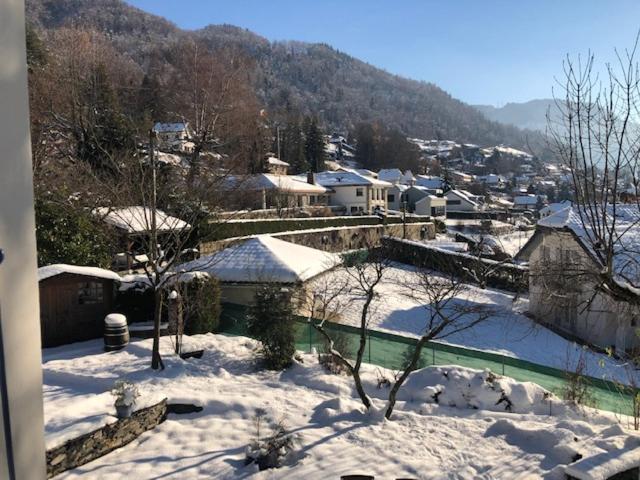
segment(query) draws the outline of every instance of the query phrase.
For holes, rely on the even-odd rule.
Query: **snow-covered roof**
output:
[[[287,166],[287,167],[291,165],[290,164],[275,157],[270,157],[267,159],[267,163],[270,165]]]
[[[490,174],[486,175],[477,177],[478,180],[485,183],[490,184],[498,184],[502,182],[504,182],[504,178],[502,176],[494,174]]]
[[[572,201],[568,200],[563,201],[549,204],[540,210],[540,215],[543,217],[556,213],[568,207],[572,206]]]
[[[475,196],[464,190],[454,189],[449,191],[444,195],[447,197],[454,196],[473,205],[474,206],[478,206],[478,203],[474,199]]]
[[[626,284],[637,290],[640,286],[640,211],[636,205],[627,205],[617,204],[615,208],[615,218],[612,204],[606,207],[606,212],[608,220],[607,231],[611,230],[613,237],[606,233],[598,235],[594,231],[592,224],[598,222],[602,225],[604,211],[601,205],[593,206],[594,216],[589,208],[582,208],[582,218],[577,206],[570,206],[563,209],[538,221],[538,226],[553,229],[567,229],[573,231],[585,248],[591,253],[593,258],[601,258],[595,246],[599,240],[607,241],[608,238],[614,238],[614,245],[613,270],[620,284]],[[593,223],[589,218],[598,218]]]
[[[154,125],[153,130],[159,133],[181,132],[188,128],[188,123],[184,122],[164,123],[158,122]]]
[[[378,175],[378,179],[392,183],[398,183],[402,177],[402,171],[396,168],[392,168],[390,169],[383,169],[379,170]]]
[[[54,264],[38,268],[38,280],[41,281],[62,274],[72,274],[120,281],[121,277],[119,275],[112,271],[96,267],[82,266],[63,264]]]
[[[327,192],[327,189],[317,183],[311,184],[307,182],[306,176],[279,175],[273,174],[267,174],[265,173],[256,175],[247,180],[246,185],[249,189],[262,190],[261,189],[304,194],[323,194]]]
[[[316,181],[321,185],[328,188],[343,186],[363,186],[372,185],[384,187],[391,187],[391,183],[374,178],[362,175],[354,171],[347,171],[321,172],[316,174]]]
[[[546,201],[546,197],[543,195],[527,194],[529,195],[514,196],[514,206],[533,206],[537,205],[539,201],[542,202]]]
[[[199,270],[207,272],[223,282],[261,283],[266,282],[289,283],[303,282],[338,265],[340,259],[338,255],[284,241],[267,235],[262,235],[247,240],[240,244],[234,245],[212,255],[206,256],[178,267],[178,271],[183,270],[188,271]]]
[[[415,185],[431,189],[442,189],[444,186],[444,180],[440,177],[435,176],[417,175],[415,178]]]
[[[130,206],[132,207],[110,209],[109,207],[101,207],[94,210],[95,214],[104,218],[105,222],[115,227],[130,233],[141,233],[151,231],[151,214],[152,210],[148,207],[138,206]],[[160,210],[156,210],[156,223],[158,231],[165,232],[163,231],[183,230],[191,228],[188,223],[178,218],[171,216]]]

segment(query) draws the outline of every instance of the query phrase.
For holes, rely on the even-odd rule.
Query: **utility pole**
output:
[[[276,124],[277,142],[277,155],[278,159],[281,159],[280,140],[280,125],[278,124]]]

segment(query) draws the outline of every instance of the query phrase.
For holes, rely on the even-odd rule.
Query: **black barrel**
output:
[[[104,324],[104,337],[105,351],[113,351],[123,349],[129,342],[129,332],[126,317],[121,314],[110,314],[105,317]]]

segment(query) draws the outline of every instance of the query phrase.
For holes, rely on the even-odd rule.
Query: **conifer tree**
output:
[[[324,141],[322,133],[318,125],[317,120],[313,117],[307,117],[304,123],[305,145],[305,154],[306,160],[313,172],[318,172],[325,169],[325,158]]]

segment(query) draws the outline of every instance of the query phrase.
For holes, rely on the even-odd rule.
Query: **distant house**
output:
[[[266,235],[261,235],[229,247],[212,255],[206,256],[178,267],[177,270],[194,271],[204,271],[221,281],[221,301],[234,304],[249,305],[253,303],[257,289],[266,284],[276,284],[285,287],[290,286],[304,289],[309,281],[339,264],[339,255],[288,242]]]
[[[269,156],[266,161],[267,165],[268,173],[276,175],[287,175],[288,169],[290,166],[290,164],[275,157]]]
[[[514,209],[528,210],[533,211],[537,211],[541,209],[547,203],[547,199],[546,195],[526,194],[528,195],[519,195],[514,197]]]
[[[535,233],[517,255],[516,260],[529,261],[529,312],[542,322],[568,335],[601,347],[613,347],[617,353],[640,347],[640,337],[636,334],[640,323],[640,313],[638,295],[640,284],[640,257],[640,228],[637,221],[638,211],[636,206],[617,205],[615,226],[610,224],[604,228],[613,232],[612,280],[604,284],[602,278],[604,263],[592,230],[589,209],[583,210],[582,217],[576,207],[566,207],[538,221]],[[611,211],[610,218],[615,218]]]
[[[414,212],[417,202],[430,195],[435,195],[442,190],[429,188],[422,186],[415,185],[410,187],[406,190],[404,194],[404,198],[407,203],[407,207],[410,212]]]
[[[344,206],[348,214],[370,214],[380,209],[386,211],[387,207],[387,191],[392,185],[388,182],[382,181],[375,178],[359,174],[354,171],[337,171],[333,172],[323,172],[316,174],[316,182],[330,191],[329,197],[330,205]]]
[[[454,189],[445,192],[446,202],[446,207],[447,211],[456,211],[460,212],[473,211],[478,211],[481,207],[481,197],[470,193],[464,190]]]
[[[306,176],[298,175],[279,175],[263,173],[241,178],[229,178],[230,188],[240,194],[243,208],[267,209],[272,208],[287,208],[315,206],[328,206],[329,190],[316,182],[314,175],[310,174]]]
[[[158,147],[162,150],[174,150],[189,153],[193,152],[195,145],[191,140],[193,138],[193,134],[187,122],[163,123],[159,122],[154,125],[153,129],[157,136],[158,142]]]
[[[415,203],[414,212],[415,214],[432,216],[433,217],[446,217],[446,206],[447,200],[443,197],[439,197],[432,195],[427,195]]]
[[[393,184],[387,191],[387,204],[389,210],[399,211],[403,209],[403,204],[406,199],[405,193],[410,187],[406,185],[400,184]]]
[[[120,268],[125,267],[130,269],[139,264],[148,261],[143,247],[148,243],[149,235],[152,230],[152,211],[150,207],[136,206],[116,208],[102,207],[95,209],[93,213],[117,231],[120,237],[120,242],[124,252],[117,255],[114,262],[115,266]],[[156,231],[158,232],[159,242],[162,246],[167,236],[185,234],[191,227],[188,223],[178,218],[171,216],[160,210],[156,210]],[[176,252],[159,252],[167,254]]]
[[[500,189],[505,187],[506,180],[503,176],[494,174],[487,174],[489,175],[478,176],[477,181],[486,185],[487,187]]]
[[[100,268],[58,264],[38,268],[42,347],[50,347],[102,337],[104,316],[113,311],[115,290],[120,278],[116,273]]]

